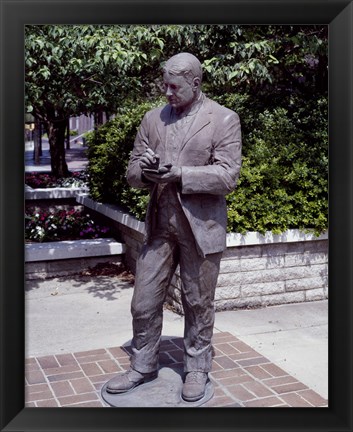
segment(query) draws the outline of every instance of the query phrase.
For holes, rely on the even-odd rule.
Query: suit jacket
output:
[[[177,166],[181,167],[181,184],[178,190],[178,196],[183,210],[190,224],[200,254],[204,256],[209,254],[223,251],[226,247],[227,209],[225,195],[234,190],[240,173],[241,163],[241,133],[239,117],[236,113],[207,98],[206,97],[183,141],[180,149]],[[150,188],[151,195],[146,217],[146,225],[147,241],[150,237],[155,213],[157,195],[157,183],[147,183],[143,180],[139,160],[148,147],[160,155],[162,164],[167,162],[164,157],[165,153],[166,127],[169,121],[172,107],[167,105],[151,110],[145,114],[136,137],[127,172],[127,180],[132,187],[139,188]]]

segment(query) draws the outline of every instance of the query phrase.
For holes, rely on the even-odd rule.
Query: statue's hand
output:
[[[144,176],[149,180],[156,183],[164,183],[179,182],[181,179],[181,168],[170,164],[159,167],[157,172],[152,172],[147,169],[142,171]]]
[[[159,167],[159,162],[160,158],[158,154],[154,153],[150,148],[147,148],[146,152],[142,154],[139,164],[140,164],[141,169],[158,169]]]

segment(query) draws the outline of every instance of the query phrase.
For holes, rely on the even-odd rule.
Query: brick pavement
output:
[[[215,389],[214,397],[202,407],[328,407],[328,402],[318,394],[274,364],[227,331],[214,334],[213,343],[214,351],[213,368],[210,376],[213,381]],[[25,401],[27,407],[106,407],[100,396],[100,391],[103,384],[118,373],[128,368],[130,347],[114,347],[67,354],[51,355],[26,359]],[[161,341],[160,366],[182,367],[183,347],[182,338],[172,338]]]

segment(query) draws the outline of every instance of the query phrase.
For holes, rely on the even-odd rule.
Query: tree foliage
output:
[[[233,92],[250,94],[262,106],[285,102],[289,105],[289,99],[293,93],[305,93],[310,95],[313,90],[324,93],[327,82],[327,28],[323,26],[254,26],[220,25],[27,25],[25,37],[25,85],[26,111],[32,113],[45,124],[48,132],[52,159],[52,170],[55,175],[62,176],[67,174],[64,145],[65,127],[68,117],[99,112],[116,113],[126,99],[139,99],[155,97],[158,91],[158,80],[160,76],[160,64],[179,51],[191,51],[201,60],[204,70],[205,90],[212,96]]]
[[[130,97],[140,91],[144,67],[151,67],[146,53],[153,53],[156,59],[161,56],[163,41],[146,27],[136,26],[116,26],[68,25],[63,26],[53,25],[26,25],[25,46],[25,87],[26,111],[32,113],[46,125],[48,132],[52,158],[52,170],[55,175],[62,176],[67,175],[67,166],[65,162],[64,139],[66,122],[69,117],[103,111],[113,113],[123,102],[126,97]]]

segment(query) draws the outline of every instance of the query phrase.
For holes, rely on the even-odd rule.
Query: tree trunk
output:
[[[39,156],[42,156],[42,140],[43,130],[42,123],[40,120],[39,125]]]
[[[69,150],[70,148],[70,126],[69,119],[67,119],[66,134],[66,149]]]
[[[66,177],[69,173],[67,164],[65,158],[65,136],[67,124],[67,119],[56,121],[50,121],[47,126],[49,143],[50,147],[51,161],[51,168],[52,174],[58,177]]]
[[[40,126],[39,128],[40,123],[36,118],[35,123],[35,127],[33,131],[34,144],[33,157],[35,165],[39,165],[40,163]]]
[[[103,126],[103,113],[101,111],[94,113],[94,129],[97,130],[102,124]]]

